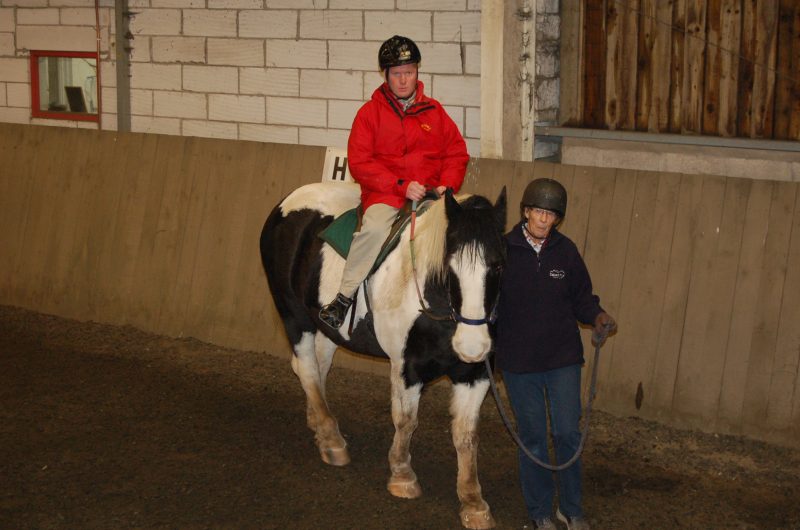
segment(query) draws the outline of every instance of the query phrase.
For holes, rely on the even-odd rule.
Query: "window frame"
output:
[[[41,110],[39,68],[38,64],[39,58],[46,57],[81,58],[94,59],[97,70],[96,89],[98,101],[101,89],[99,71],[100,64],[98,54],[93,52],[38,50],[30,50],[31,99],[32,118],[41,118],[72,121],[100,122],[100,106],[96,113],[80,113],[68,111],[57,111]]]

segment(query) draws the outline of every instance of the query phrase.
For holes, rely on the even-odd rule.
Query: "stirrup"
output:
[[[353,302],[353,300],[339,293],[338,293],[335,299],[330,303],[324,306],[320,309],[319,316],[320,320],[332,328],[338,329],[342,326],[346,314]]]

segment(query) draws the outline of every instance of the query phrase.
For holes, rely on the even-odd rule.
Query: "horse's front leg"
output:
[[[392,495],[403,498],[415,498],[420,496],[422,492],[415,474],[411,466],[410,445],[412,436],[418,424],[418,408],[422,385],[419,384],[406,388],[401,372],[402,363],[393,362],[391,372],[391,395],[392,415],[395,431],[392,445],[389,454],[389,462],[391,473],[387,487]]]
[[[489,380],[480,380],[471,384],[454,384],[450,410],[452,417],[452,436],[458,459],[457,492],[461,504],[460,515],[463,527],[473,529],[488,529],[496,526],[488,505],[483,498],[477,472],[477,457],[479,437],[477,431],[480,408],[489,387]]]

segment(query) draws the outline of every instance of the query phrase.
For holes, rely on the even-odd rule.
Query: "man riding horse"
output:
[[[371,99],[360,108],[353,123],[348,143],[348,162],[351,174],[361,187],[361,200],[364,211],[360,230],[354,236],[346,262],[338,293],[333,301],[321,308],[319,318],[329,326],[338,329],[353,301],[353,296],[370,271],[400,209],[406,200],[419,201],[429,189],[442,195],[447,187],[457,194],[462,184],[469,157],[462,135],[438,101],[425,95],[423,83],[417,78],[421,54],[416,44],[409,38],[395,35],[381,45],[378,56],[380,69],[384,72],[385,82],[374,91]]]

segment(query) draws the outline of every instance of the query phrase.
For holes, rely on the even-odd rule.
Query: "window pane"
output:
[[[92,58],[72,57],[38,57],[39,81],[39,111],[97,114],[96,60]]]

